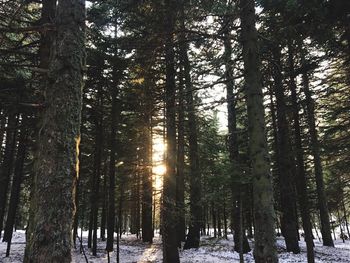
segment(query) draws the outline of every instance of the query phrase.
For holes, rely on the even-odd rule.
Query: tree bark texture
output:
[[[44,262],[71,262],[72,228],[72,221],[75,210],[74,197],[75,185],[79,170],[78,156],[80,137],[80,130],[82,99],[82,79],[85,56],[84,48],[85,36],[85,1],[60,0],[57,7],[56,25],[45,98],[46,107],[42,113],[37,144],[37,154],[34,162],[34,171],[35,175],[33,199],[32,228],[26,245],[25,262],[35,263]]]

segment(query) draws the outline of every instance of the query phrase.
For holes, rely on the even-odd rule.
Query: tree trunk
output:
[[[152,110],[152,96],[150,88],[151,84],[146,75],[145,79],[144,96],[144,103],[145,101],[143,116],[143,125],[144,123],[143,132],[143,157],[142,182],[142,241],[152,243],[153,238],[152,217],[152,199],[153,195],[152,178],[152,154],[151,150],[152,144],[151,130]]]
[[[307,244],[308,262],[314,262],[314,249],[311,220],[310,216],[309,205],[307,190],[307,184],[306,173],[303,155],[303,149],[302,144],[300,122],[299,117],[299,113],[296,90],[296,86],[293,75],[294,75],[294,62],[293,55],[291,47],[291,43],[289,43],[288,50],[288,59],[290,75],[289,86],[290,86],[292,103],[295,139],[296,155],[298,172],[297,170],[297,187],[299,203],[302,219],[303,227],[305,234],[305,240]]]
[[[92,191],[91,200],[91,210],[93,223],[92,225],[93,229],[92,238],[92,252],[95,257],[97,254],[97,236],[98,218],[100,189],[101,167],[102,156],[103,140],[104,136],[103,135],[103,102],[102,87],[99,87],[97,94],[97,103],[95,111],[95,138],[94,161],[94,166]]]
[[[184,111],[184,70],[182,66],[180,69],[180,82],[178,92],[178,123],[177,127],[178,132],[177,167],[177,174],[176,185],[177,189],[176,194],[176,198],[177,210],[179,214],[178,217],[178,224],[177,228],[178,238],[178,246],[181,247],[181,242],[186,240],[185,210],[185,180],[184,176],[185,156],[185,136],[184,138],[185,131],[184,122],[185,124]]]
[[[217,221],[216,210],[214,206],[214,205],[213,201],[211,205],[212,222],[214,232],[214,236],[216,239],[217,235]]]
[[[105,241],[106,237],[105,235],[106,229],[106,223],[107,205],[107,196],[108,198],[107,190],[108,192],[107,185],[107,160],[104,165],[105,167],[103,175],[104,175],[103,180],[103,196],[102,205],[101,220],[100,237],[102,241]]]
[[[199,164],[197,126],[197,117],[195,111],[193,91],[192,82],[190,73],[191,67],[187,52],[188,48],[186,40],[183,34],[181,34],[180,41],[180,61],[184,68],[184,73],[186,93],[185,99],[187,104],[186,112],[188,117],[188,126],[189,154],[190,172],[189,176],[190,180],[190,216],[189,229],[184,247],[183,249],[198,248],[200,243],[200,232],[202,220],[201,193],[201,177]],[[182,2],[181,9],[181,29],[184,33],[185,31],[184,2]]]
[[[71,262],[72,228],[72,220],[75,212],[74,195],[76,181],[79,169],[78,156],[80,137],[81,107],[82,101],[82,78],[84,58],[85,26],[85,1],[78,1],[62,0],[58,2],[57,10],[55,40],[53,44],[45,100],[47,106],[43,110],[37,144],[37,155],[34,161],[34,167],[35,181],[33,199],[32,228],[31,237],[27,242],[24,262],[58,262],[62,263]]]
[[[237,131],[237,126],[236,105],[237,103],[234,92],[234,81],[232,59],[232,47],[230,39],[230,27],[227,27],[227,29],[225,32],[224,45],[225,51],[224,55],[225,65],[226,89],[226,93],[228,116],[228,148],[230,160],[231,164],[235,167],[234,172],[231,173],[231,189],[233,201],[232,204],[232,224],[234,231],[234,237],[235,251],[240,252],[240,237],[239,233],[240,225],[240,217],[238,201],[243,187],[243,185],[240,181],[241,172],[239,167],[240,163],[239,149]],[[251,250],[245,233],[243,233],[243,243],[244,245],[242,253],[247,253]]]
[[[166,173],[163,180],[163,209],[162,219],[163,256],[163,263],[180,263],[177,245],[176,224],[177,220],[176,203],[176,128],[175,95],[176,91],[175,76],[175,59],[173,38],[173,34],[175,23],[175,15],[174,10],[176,5],[174,0],[165,0],[165,6],[164,29],[166,39],[165,40],[165,52],[166,74],[165,92],[166,130],[166,140],[167,144],[166,157]]]
[[[267,141],[265,131],[265,123],[262,88],[259,69],[260,59],[258,58],[257,35],[257,31],[255,25],[255,8],[253,0],[242,0],[240,3],[241,10],[240,14],[242,31],[241,34],[243,49],[243,57],[245,73],[245,88],[248,113],[248,126],[249,148],[251,159],[254,204],[255,234],[254,258],[257,263],[278,262],[275,240],[275,214],[273,204],[273,192],[271,182],[270,168]]]
[[[108,206],[107,229],[107,241],[106,248],[107,252],[113,251],[113,247],[115,227],[115,181],[116,145],[117,122],[119,118],[117,118],[118,112],[118,97],[117,99],[118,93],[117,81],[115,78],[115,82],[112,91],[112,98],[111,121],[110,144],[110,149],[109,172],[109,181],[108,202]]]
[[[286,115],[287,108],[286,107],[283,83],[282,84],[283,76],[282,78],[281,51],[279,45],[274,43],[272,47],[273,69],[273,74],[276,100],[277,120],[277,145],[279,149],[277,157],[280,193],[282,216],[282,222],[284,230],[284,235],[287,251],[295,253],[300,253],[300,248],[298,242],[298,235],[296,227],[296,217],[294,207],[296,196],[294,195],[295,173],[296,172],[290,138],[290,134],[288,122]]]
[[[8,119],[6,129],[6,139],[4,153],[4,157],[2,161],[2,164],[0,172],[0,239],[1,237],[1,232],[3,229],[3,225],[5,213],[6,206],[8,198],[8,193],[13,165],[14,156],[16,145],[17,129],[18,119],[14,110],[11,109],[8,115]]]
[[[8,248],[6,252],[6,256],[8,257],[10,252],[10,248],[12,237],[13,232],[13,228],[15,224],[16,214],[20,196],[22,177],[23,179],[23,168],[26,156],[27,145],[28,133],[27,120],[27,116],[23,115],[22,119],[20,136],[19,137],[18,147],[15,166],[13,179],[10,199],[6,222],[5,227],[3,242],[8,242]]]
[[[306,101],[307,113],[307,117],[310,135],[311,141],[311,149],[313,157],[315,178],[316,178],[316,186],[318,201],[318,206],[320,214],[321,224],[321,232],[323,240],[323,245],[328,246],[335,247],[332,239],[329,214],[326,196],[324,187],[323,172],[322,163],[320,153],[320,147],[317,134],[315,114],[315,104],[311,94],[307,72],[304,72],[302,75],[303,88],[305,96]],[[301,58],[302,56],[302,67],[305,63],[305,52],[302,51]]]
[[[50,60],[51,55],[53,49],[52,48],[55,35],[53,31],[48,30],[41,33],[39,52],[40,68],[47,70],[49,70]],[[57,0],[42,0],[41,20],[40,18],[41,25],[48,23],[54,24],[56,15],[56,6]],[[35,205],[34,194],[34,187],[35,176],[32,176],[31,181],[30,202],[29,213],[29,217],[27,225],[26,234],[26,240],[28,243],[32,236],[31,234],[33,231],[33,224],[32,220],[34,217],[34,210]],[[38,91],[40,95],[44,98],[45,91],[47,87],[47,80],[48,75],[42,75],[41,78],[41,84]]]

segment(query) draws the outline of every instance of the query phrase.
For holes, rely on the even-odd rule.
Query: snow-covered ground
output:
[[[228,240],[224,239],[217,239],[209,237],[202,237],[200,249],[195,249],[180,251],[181,263],[193,263],[197,262],[204,263],[226,263],[239,262],[239,255],[233,251],[232,234]],[[162,263],[161,238],[157,235],[152,245],[144,244],[133,235],[124,235],[120,242],[120,263]],[[349,240],[344,243],[339,238],[335,242],[335,248],[325,247],[317,240],[315,240],[315,246],[316,262],[321,263],[331,263],[335,262],[344,263],[350,262],[350,242]],[[0,262],[7,263],[21,263],[23,258],[25,243],[25,235],[24,231],[16,231],[13,237],[13,243],[11,247],[11,254],[9,258],[5,258],[6,243],[0,243]],[[302,240],[300,243],[302,250],[302,254],[294,254],[285,252],[284,240],[279,237],[277,241],[279,254],[279,262],[284,263],[306,262],[306,251],[305,244]],[[85,252],[89,262],[93,263],[102,262],[107,262],[107,255],[105,251],[105,242],[98,242],[98,253],[97,257],[92,256],[91,252],[87,247],[87,233],[83,232],[83,243]],[[85,259],[79,248],[78,243],[78,248],[73,250],[73,262],[80,263],[86,263]],[[251,252],[243,257],[246,262],[254,262]],[[111,262],[116,262],[116,254],[110,253]]]

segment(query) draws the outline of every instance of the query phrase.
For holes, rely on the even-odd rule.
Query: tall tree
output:
[[[298,242],[298,232],[295,211],[295,202],[296,198],[295,193],[295,172],[296,172],[293,154],[290,139],[290,132],[287,117],[287,108],[285,100],[282,71],[281,54],[281,49],[278,43],[274,42],[272,45],[271,50],[273,62],[273,74],[276,100],[277,120],[277,146],[279,147],[278,151],[279,155],[277,157],[279,181],[282,214],[282,218],[281,222],[286,245],[287,251],[291,251],[294,253],[300,253],[300,248]],[[272,26],[275,31],[276,25],[273,17],[272,20]]]
[[[241,198],[243,191],[243,184],[240,183],[240,176],[243,169],[239,169],[240,165],[240,160],[238,138],[236,108],[237,102],[235,94],[234,71],[233,73],[234,68],[232,63],[232,51],[231,36],[230,32],[231,26],[226,23],[232,23],[232,15],[226,15],[224,20],[223,27],[225,28],[224,33],[224,50],[225,48],[224,57],[225,67],[226,89],[227,108],[228,116],[228,146],[230,161],[233,167],[233,170],[231,174],[231,188],[233,201],[232,208],[233,209],[232,216],[232,222],[234,230],[234,235],[235,251],[243,253],[246,253],[250,251],[250,247],[245,233],[240,230],[244,227],[240,225],[241,219],[240,207],[242,203]],[[241,250],[241,235],[243,239],[242,243],[243,247]]]
[[[175,73],[175,58],[173,34],[175,26],[175,11],[176,5],[174,0],[166,0],[165,3],[164,25],[165,39],[165,55],[166,71],[165,94],[165,106],[166,128],[166,141],[167,145],[166,156],[166,173],[163,182],[163,204],[162,219],[163,255],[163,263],[180,263],[177,245],[176,226],[176,144],[176,125],[175,96],[176,92]]]
[[[151,162],[152,158],[151,146],[152,142],[151,134],[152,108],[151,84],[152,84],[149,80],[149,76],[145,77],[144,95],[143,101],[145,105],[143,111],[143,125],[144,125],[142,134],[143,140],[144,138],[142,153],[143,151],[143,158],[142,181],[142,238],[143,242],[148,242],[152,243],[153,238],[152,217],[152,197],[153,193],[152,184],[152,166]]]
[[[42,113],[39,134],[37,142],[38,146],[34,167],[35,181],[33,197],[35,201],[32,216],[32,228],[31,237],[27,242],[24,262],[71,262],[72,222],[75,209],[74,198],[75,184],[79,169],[78,156],[80,137],[80,130],[82,95],[82,76],[84,64],[85,18],[85,1],[60,0],[57,5],[56,30],[52,51],[45,98],[46,106]]]
[[[248,114],[248,122],[249,148],[250,152],[253,181],[254,215],[255,223],[255,237],[254,258],[257,263],[278,262],[275,240],[275,214],[273,206],[273,195],[271,182],[270,169],[267,141],[265,131],[265,124],[263,100],[260,71],[259,68],[260,64],[260,60],[258,56],[258,46],[257,31],[255,25],[255,5],[254,0],[241,0],[240,7],[241,29],[242,27],[241,37],[243,52],[245,87],[246,99]]]
[[[310,134],[311,142],[311,149],[313,157],[314,168],[314,172],[316,180],[316,186],[318,201],[318,207],[320,212],[321,228],[321,232],[323,240],[323,245],[328,246],[334,246],[331,234],[331,230],[329,213],[328,208],[323,176],[323,170],[321,157],[319,140],[316,125],[315,105],[309,85],[309,81],[308,72],[304,71],[302,74],[302,79],[303,89],[305,96],[306,102],[307,116],[308,126]],[[301,58],[302,68],[307,68],[307,63],[305,58],[306,52],[301,45]]]
[[[1,236],[1,232],[3,229],[3,224],[5,213],[5,208],[6,208],[8,192],[10,183],[13,166],[14,155],[16,146],[17,128],[18,118],[15,109],[11,109],[8,115],[6,130],[6,139],[4,153],[4,159],[3,157],[0,173],[0,183],[1,181],[0,188],[0,238]]]
[[[200,243],[200,230],[202,222],[201,192],[201,177],[199,164],[197,119],[195,106],[194,105],[194,95],[191,77],[191,67],[188,55],[188,46],[184,34],[186,30],[185,24],[184,1],[182,1],[180,12],[180,25],[182,33],[180,35],[180,41],[181,41],[179,53],[181,65],[183,63],[184,70],[183,68],[186,95],[185,100],[187,104],[186,111],[188,119],[188,137],[189,149],[190,175],[190,220],[189,229],[184,247],[184,249],[194,248],[198,248]]]

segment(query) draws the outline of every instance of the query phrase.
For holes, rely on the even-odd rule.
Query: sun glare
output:
[[[152,170],[154,177],[153,185],[156,190],[161,190],[163,185],[163,177],[166,172],[166,167],[164,163],[164,154],[166,150],[166,146],[162,137],[158,137],[153,138],[153,157],[152,155],[153,162],[153,166]]]
[[[158,165],[154,167],[153,168],[153,173],[156,175],[164,175],[166,171],[166,166],[163,164],[159,164],[161,165]]]

